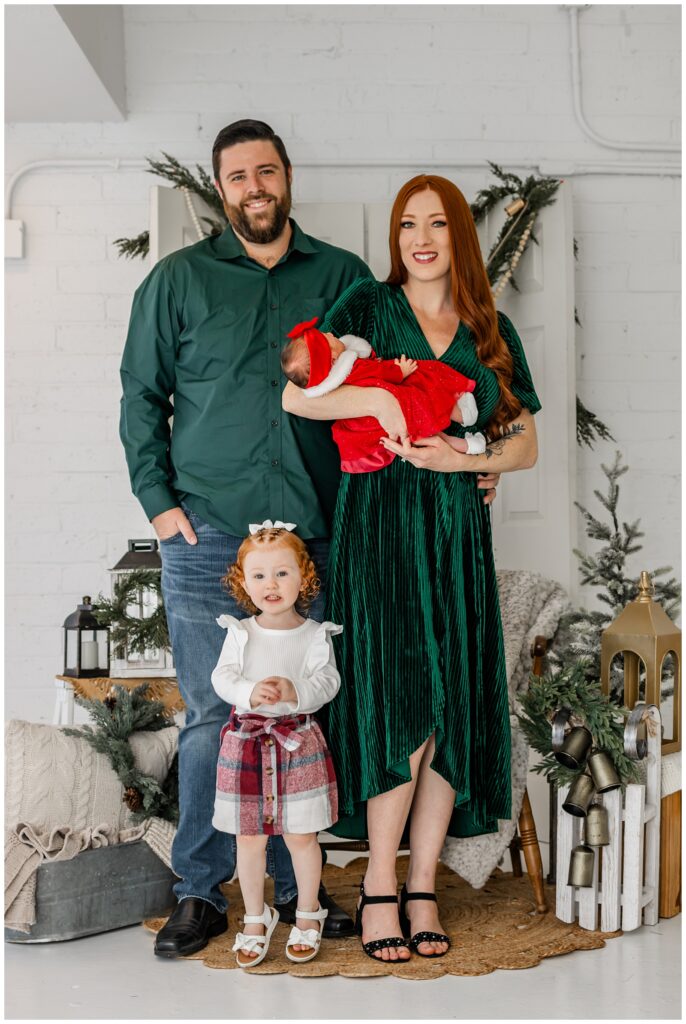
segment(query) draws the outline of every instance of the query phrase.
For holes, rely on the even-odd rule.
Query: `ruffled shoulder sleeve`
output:
[[[224,613],[216,619],[217,624],[227,631],[221,655],[221,662],[232,662],[242,667],[243,661],[243,654],[248,638],[248,631],[243,620],[240,620],[233,616]]]
[[[522,343],[517,332],[509,318],[503,312],[498,312],[498,323],[501,336],[507,345],[513,358],[514,370],[512,385],[512,392],[522,405],[533,414],[539,411],[542,407],[534,386]]]
[[[311,674],[320,670],[331,662],[335,663],[329,637],[343,633],[343,627],[332,622],[326,621],[317,624],[317,628],[313,633],[306,659],[306,671]]]

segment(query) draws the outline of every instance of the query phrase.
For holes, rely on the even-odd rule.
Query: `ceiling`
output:
[[[5,118],[7,122],[58,122],[124,121],[126,114],[123,5],[27,5],[5,4]]]

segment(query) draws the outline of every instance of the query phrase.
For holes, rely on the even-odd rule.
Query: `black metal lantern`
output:
[[[109,629],[99,624],[93,613],[94,607],[89,596],[84,596],[76,611],[67,617],[64,623],[64,675],[73,678],[109,677],[110,655],[110,642]]]

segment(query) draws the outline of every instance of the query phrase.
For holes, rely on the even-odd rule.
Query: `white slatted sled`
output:
[[[556,916],[562,921],[571,922],[578,918],[579,925],[587,930],[616,931],[631,931],[643,925],[655,925],[658,920],[661,757],[661,721],[659,709],[653,705],[637,705],[635,710],[647,726],[646,784],[627,784],[623,797],[620,789],[603,794],[602,802],[608,813],[609,845],[596,848],[593,881],[589,888],[566,885],[572,849],[582,840],[582,821],[562,809],[570,787],[558,790]]]

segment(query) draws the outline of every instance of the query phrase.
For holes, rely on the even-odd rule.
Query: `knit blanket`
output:
[[[569,598],[561,585],[538,574],[524,571],[500,570],[497,575],[504,640],[512,738],[511,747],[512,819],[499,822],[498,832],[480,836],[461,838],[447,837],[440,859],[475,888],[483,887],[505,853],[515,833],[527,780],[529,756],[529,748],[516,716],[520,709],[517,695],[527,690],[532,666],[531,645],[537,634],[550,639],[555,635],[561,617],[570,607]]]
[[[36,920],[36,871],[42,862],[69,860],[83,851],[137,840],[143,836],[145,828],[141,826],[120,830],[116,827],[106,825],[78,830],[67,828],[55,828],[41,833],[31,824],[19,824],[13,828],[7,828],[5,832],[5,927],[28,933]]]

